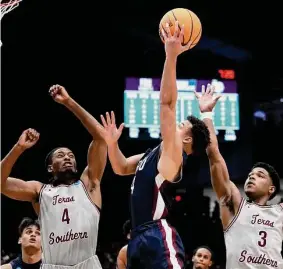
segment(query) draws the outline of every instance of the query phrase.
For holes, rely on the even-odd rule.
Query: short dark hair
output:
[[[123,234],[126,236],[130,233],[131,229],[131,222],[132,221],[128,220],[123,224]]]
[[[273,166],[270,165],[266,163],[262,162],[257,162],[252,168],[252,170],[257,167],[265,169],[268,173],[271,179],[274,186],[275,186],[275,190],[273,194],[270,196],[269,200],[273,199],[279,192],[280,190],[280,179],[279,175]]]
[[[40,231],[40,225],[38,220],[35,220],[28,217],[25,217],[21,222],[18,228],[19,236],[21,236],[24,230],[29,227],[32,226],[36,226]]]
[[[202,248],[207,249],[211,254],[211,260],[212,262],[214,258],[214,254],[211,248],[205,245],[204,245],[197,247],[193,252],[193,256],[195,256],[198,250]]]
[[[209,131],[207,127],[203,121],[193,116],[188,116],[187,119],[192,125],[192,127],[191,129],[193,141],[192,146],[193,154],[197,155],[205,151],[207,147],[210,143],[210,135]]]

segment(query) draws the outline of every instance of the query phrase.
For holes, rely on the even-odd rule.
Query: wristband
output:
[[[202,121],[204,119],[211,119],[212,121],[212,112],[205,112],[201,113],[201,117]]]

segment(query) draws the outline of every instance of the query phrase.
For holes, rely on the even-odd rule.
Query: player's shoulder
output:
[[[12,265],[10,263],[8,264],[1,265],[1,269],[12,269]]]
[[[40,191],[42,187],[44,184],[42,182],[36,181],[27,181],[27,182],[30,186],[31,187],[35,188],[36,190]]]
[[[119,257],[126,255],[127,253],[127,251],[128,245],[126,245],[122,247],[119,252],[118,256],[121,256]]]
[[[143,156],[144,157],[150,154],[160,155],[162,148],[162,141],[161,143],[156,146],[157,147],[152,148],[148,148]]]
[[[10,262],[10,263],[6,265],[8,267],[1,267],[1,269],[8,269],[21,268],[22,263],[22,259],[21,256],[19,256],[17,257],[11,261]]]

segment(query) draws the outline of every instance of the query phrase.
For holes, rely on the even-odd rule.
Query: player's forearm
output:
[[[81,122],[91,135],[96,139],[103,139],[102,132],[103,129],[100,123],[88,112],[82,107],[74,100],[71,98],[65,105]]]
[[[112,168],[115,173],[119,175],[123,175],[126,173],[127,169],[127,160],[126,158],[119,148],[118,142],[109,146],[108,147],[108,152],[109,158]]]
[[[177,98],[177,94],[176,73],[176,69],[177,57],[167,57],[164,64],[163,74],[162,76],[160,92],[160,103],[164,105],[175,105]]]
[[[219,150],[217,137],[215,131],[214,125],[212,120],[208,118],[204,118],[203,120],[207,127],[209,131],[210,135],[210,143],[207,148],[206,151],[208,156],[211,162],[212,161],[217,161],[218,158],[220,153]]]
[[[22,149],[17,143],[12,149],[5,157],[1,162],[1,187],[2,185],[3,187],[6,182],[8,177],[9,177],[13,167],[17,160],[24,151],[23,147]]]
[[[226,198],[230,196],[229,174],[228,171],[227,166],[219,150],[217,137],[215,131],[214,125],[212,120],[208,118],[204,118],[203,120],[208,128],[210,133],[210,138],[211,142],[206,151],[209,159],[209,162],[211,178],[212,185],[219,199],[226,197]]]

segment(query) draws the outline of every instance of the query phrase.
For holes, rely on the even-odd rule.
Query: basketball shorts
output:
[[[127,258],[127,269],[184,269],[185,263],[185,254],[182,241],[176,230],[168,224],[166,220],[162,219],[157,221],[149,222],[139,226],[132,230],[131,235],[131,239],[128,245]]]
[[[43,264],[41,265],[41,269],[102,269],[100,262],[97,256],[95,255],[84,261],[75,265],[69,266],[61,265]]]

